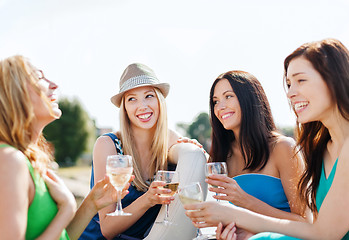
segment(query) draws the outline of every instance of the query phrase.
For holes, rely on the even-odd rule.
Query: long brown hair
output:
[[[303,57],[310,61],[315,70],[321,75],[330,91],[332,99],[337,106],[340,113],[345,119],[349,120],[349,51],[341,42],[335,39],[325,39],[325,40],[303,44],[287,57],[284,62],[284,83],[286,80],[288,67],[291,61],[298,57]],[[316,204],[316,194],[320,179],[324,152],[331,137],[327,128],[320,121],[315,121],[302,124],[297,123],[296,131],[297,143],[300,152],[304,155],[305,165],[305,170],[301,177],[298,187],[299,189],[301,200],[306,202],[308,206],[316,215],[317,211]]]
[[[43,170],[52,159],[51,147],[46,141],[42,134],[40,134],[37,142],[33,143],[32,140],[33,133],[34,111],[35,106],[32,103],[28,89],[29,84],[42,97],[43,101],[48,103],[47,97],[42,94],[37,84],[39,80],[34,73],[36,69],[33,67],[27,59],[21,56],[13,56],[0,61],[0,140],[14,147],[23,153],[30,161],[36,169]],[[50,105],[48,104],[49,109],[51,109]]]
[[[234,91],[238,99],[241,110],[241,126],[240,130],[239,143],[245,162],[245,169],[256,170],[263,169],[269,159],[271,142],[272,144],[274,137],[272,132],[276,130],[269,103],[265,93],[260,83],[255,76],[247,72],[241,71],[229,71],[218,76],[211,87],[210,96],[210,115],[212,130],[212,143],[210,155],[213,162],[222,161],[226,161],[232,153],[232,145],[236,138],[232,130],[226,130],[214,113],[214,104],[213,97],[216,84],[223,79],[227,79]]]

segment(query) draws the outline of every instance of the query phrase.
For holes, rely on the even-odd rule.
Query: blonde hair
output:
[[[52,111],[47,98],[41,91],[37,84],[39,79],[34,73],[36,69],[32,66],[28,60],[22,56],[13,56],[0,61],[0,140],[14,147],[20,151],[29,159],[33,166],[41,172],[47,167],[48,163],[52,160],[51,147],[46,141],[42,134],[39,135],[37,142],[33,143],[32,138],[34,133],[33,124],[35,118],[34,111],[34,106],[31,100],[28,86],[32,86],[35,91],[40,95]]]
[[[149,167],[149,176],[151,176],[157,172],[155,171],[167,169],[167,160],[168,138],[168,132],[167,109],[165,99],[163,95],[159,89],[154,88],[156,96],[158,100],[159,104],[159,115],[154,135],[152,140],[151,151],[151,159]],[[120,113],[120,129],[123,150],[124,154],[131,155],[133,158],[133,162],[134,172],[135,178],[133,182],[137,189],[142,191],[146,191],[149,186],[143,179],[141,173],[140,165],[139,154],[134,143],[135,141],[135,137],[132,132],[130,121],[125,108],[124,97],[121,102]]]

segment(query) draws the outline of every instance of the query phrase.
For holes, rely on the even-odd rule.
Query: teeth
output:
[[[150,117],[151,115],[151,113],[146,114],[140,115],[138,117],[141,119],[146,119]]]
[[[301,103],[296,103],[294,106],[295,110],[300,110],[302,108],[306,107],[308,104],[308,102],[299,102]]]
[[[233,115],[232,113],[228,113],[228,114],[221,115],[223,116],[220,118],[225,119]]]

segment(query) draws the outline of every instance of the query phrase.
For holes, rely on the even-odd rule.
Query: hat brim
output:
[[[169,92],[170,86],[168,83],[160,83],[158,84],[144,84],[138,85],[132,88],[124,90],[125,91],[120,92],[112,97],[110,98],[111,102],[119,108],[120,108],[121,101],[123,96],[125,93],[126,92],[130,90],[146,86],[150,86],[158,88],[161,92],[163,94],[164,98],[166,98]]]

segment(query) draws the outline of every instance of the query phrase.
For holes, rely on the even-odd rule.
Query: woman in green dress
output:
[[[94,215],[101,209],[117,201],[116,192],[107,177],[97,183],[85,199],[77,211],[74,197],[61,180],[49,168],[52,157],[50,147],[43,136],[42,131],[45,126],[61,116],[61,112],[56,101],[55,91],[58,87],[55,83],[45,78],[42,71],[36,68],[25,58],[21,56],[14,56],[0,61],[0,180],[1,184],[0,191],[0,227],[1,239],[77,239]]]

